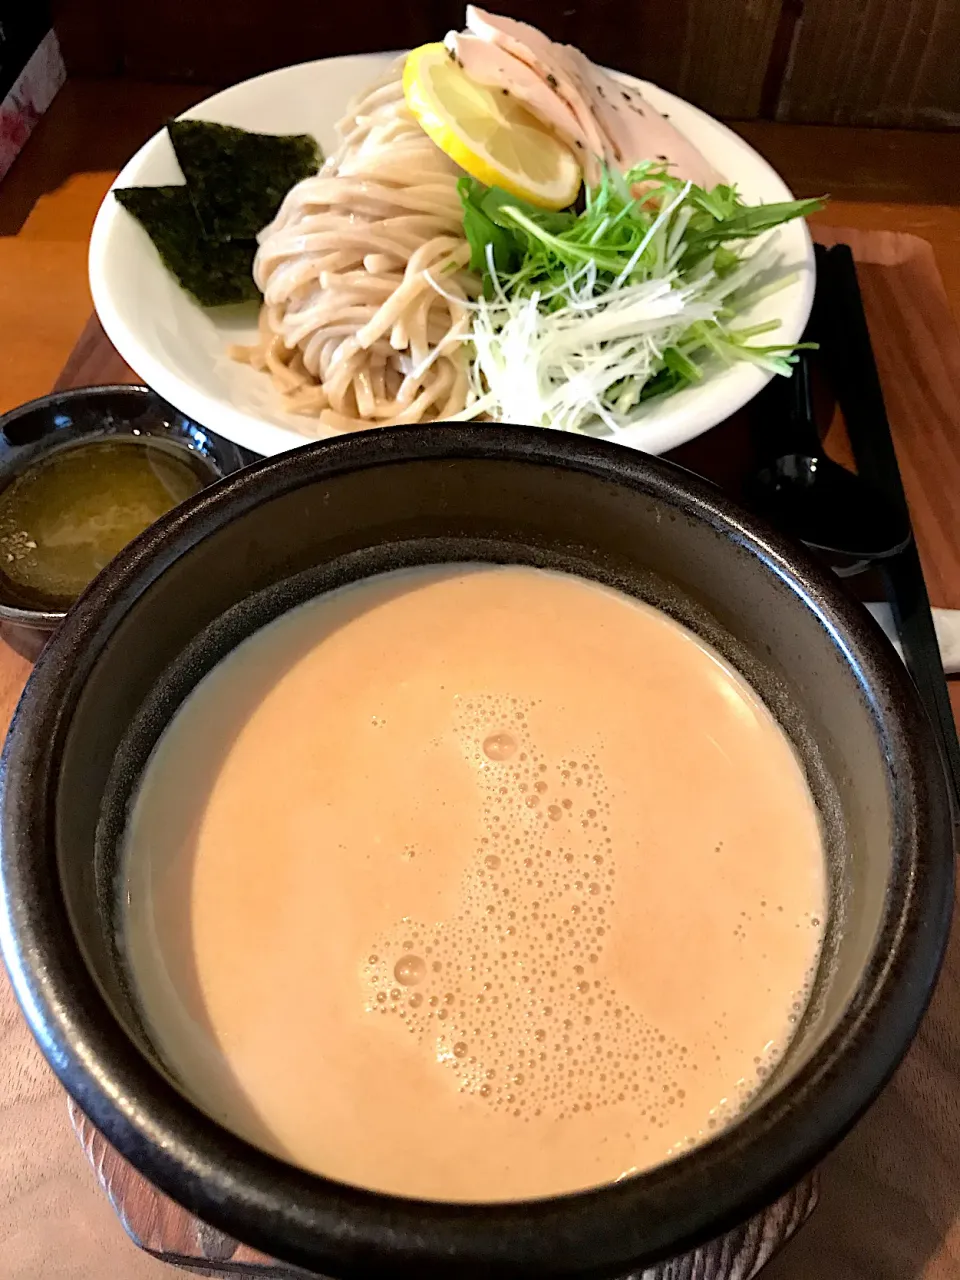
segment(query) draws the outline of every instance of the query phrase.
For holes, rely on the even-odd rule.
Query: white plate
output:
[[[228,343],[253,341],[257,329],[253,306],[204,310],[194,303],[167,272],[143,229],[108,194],[97,216],[90,243],[89,270],[93,300],[104,329],[121,355],[145,382],[184,413],[231,440],[268,456],[330,433],[311,420],[281,410],[268,377],[225,357]],[[398,55],[385,53],[332,58],[277,70],[226,89],[187,111],[184,115],[264,132],[313,134],[327,153],[335,146],[334,127],[349,99]],[[642,423],[635,428],[635,446],[655,454],[678,445],[716,425],[751,399],[770,377],[762,370],[745,363],[716,371],[700,384],[647,406]],[[741,192],[746,202],[767,203],[791,199],[791,193],[767,162],[733,132],[697,108],[650,84],[634,82]],[[801,336],[812,302],[815,264],[807,225],[797,220],[773,232],[785,262],[799,271],[795,283],[759,302],[748,314],[751,323],[776,317],[782,321],[774,340],[793,343]],[[146,143],[119,174],[114,186],[159,185],[183,181],[165,130]]]

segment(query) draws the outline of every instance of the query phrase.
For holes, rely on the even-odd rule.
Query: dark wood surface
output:
[[[839,128],[734,120],[731,126],[770,161],[798,196],[830,194],[831,200],[898,204],[895,214],[879,210],[876,226],[909,226],[932,240],[960,238],[960,133],[919,133],[908,130]],[[16,235],[42,196],[54,193],[75,176],[95,172],[114,174],[163,123],[214,91],[210,84],[156,83],[119,78],[69,80],[37,127],[29,145],[0,185],[0,237]],[[847,209],[827,209],[827,221],[842,222],[849,217]],[[940,261],[941,270],[960,269],[959,257]],[[857,210],[854,225],[861,225],[865,212]]]
[[[788,68],[775,111],[775,118],[792,121],[943,129],[960,127],[960,76],[956,57],[960,44],[960,4],[955,0],[906,0],[906,4],[884,0],[803,0]]]
[[[731,127],[771,162],[797,196],[828,195],[834,200],[911,203],[917,205],[960,206],[960,133],[918,132],[904,129],[838,128],[834,126],[786,124],[757,120],[731,122]]]
[[[69,75],[118,76],[124,72],[123,42],[123,26],[119,12],[121,6],[114,0],[50,0],[50,7],[55,28]]]
[[[148,6],[123,0],[58,0],[53,10],[69,70],[76,75],[121,75],[148,80],[175,80],[225,84],[292,62],[345,53],[407,47],[442,38],[447,29],[463,27],[464,0],[430,0],[404,5],[391,0],[368,0],[363,4],[291,4],[283,7],[282,17],[268,18],[260,0],[204,0],[204,4],[185,4],[180,0],[156,0]],[[596,59],[657,80],[715,112],[750,118],[758,113],[761,89],[782,0],[567,0],[551,5],[542,0],[498,0],[492,9],[544,26],[554,38],[575,43]]]
[[[0,236],[15,235],[43,196],[55,191],[76,175],[104,171],[115,174],[144,142],[170,117],[177,115],[212,92],[211,86],[199,85],[141,83],[119,78],[110,80],[68,81],[34,130],[29,143],[0,185]]]
[[[493,10],[535,22],[555,38],[576,43],[593,58],[652,79],[716,114],[745,119],[761,117],[792,121],[947,128],[960,125],[960,79],[955,66],[960,32],[959,0],[637,0],[497,0]],[[463,0],[427,0],[405,5],[394,0],[368,0],[363,4],[287,4],[272,12],[259,0],[154,0],[150,5],[128,0],[54,0],[55,21],[71,74],[224,84],[292,62],[341,53],[409,46],[441,38],[447,29],[463,25]]]

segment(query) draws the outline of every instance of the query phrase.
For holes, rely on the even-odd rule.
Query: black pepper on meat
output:
[[[617,162],[622,162],[624,155],[614,139],[610,137],[609,141],[614,157]],[[589,110],[594,119],[597,122],[602,134],[603,130],[596,106],[592,101],[588,103]]]

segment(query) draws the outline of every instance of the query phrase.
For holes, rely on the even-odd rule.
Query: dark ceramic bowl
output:
[[[118,384],[63,390],[26,403],[0,416],[0,489],[56,451],[83,441],[132,436],[161,438],[168,446],[189,451],[200,475],[205,471],[210,484],[259,457],[194,423],[145,386]],[[64,609],[25,608],[21,601],[6,598],[0,582],[0,620],[7,634],[11,631],[34,633],[20,638],[20,647],[30,648],[31,637],[41,645],[63,619]]]
[[[21,1005],[50,1063],[74,1098],[113,1144],[154,1183],[206,1221],[273,1256],[335,1277],[616,1276],[687,1249],[764,1207],[820,1159],[876,1096],[906,1050],[931,994],[948,932],[953,886],[952,833],[944,778],[930,729],[906,675],[873,623],[811,559],[687,472],[632,451],[556,432],[496,427],[430,426],[351,435],[260,463],[196,496],[153,526],[112,563],[75,606],[43,655],[23,697],[4,751],[0,803],[3,950]],[[830,863],[831,898],[825,951],[810,1007],[780,1070],[750,1109],[716,1139],[650,1172],[590,1192],[545,1200],[478,1206],[409,1201],[334,1183],[266,1155],[209,1120],[166,1075],[139,1024],[115,944],[116,867],[123,809],[150,748],[190,689],[218,659],[264,622],[323,589],[397,566],[467,559],[562,568],[618,586],[664,609],[718,648],[760,692],[797,747],[822,814]]]

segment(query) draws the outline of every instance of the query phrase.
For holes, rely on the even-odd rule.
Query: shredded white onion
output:
[[[474,350],[470,404],[456,418],[466,420],[487,413],[505,423],[551,427],[576,432],[595,431],[598,418],[610,434],[617,435],[630,428],[641,390],[662,365],[663,351],[679,341],[695,321],[715,321],[734,292],[741,297],[755,283],[754,297],[769,291],[763,282],[776,262],[776,254],[765,244],[722,279],[710,270],[682,283],[672,262],[678,239],[672,235],[662,276],[633,285],[625,284],[626,275],[598,291],[594,262],[568,273],[561,289],[565,304],[553,310],[542,307],[548,295],[508,296],[492,268],[493,297],[471,303],[472,329],[469,338]],[[739,356],[776,369],[776,363],[746,346],[736,349]],[[791,278],[782,274],[773,282],[778,289]]]

